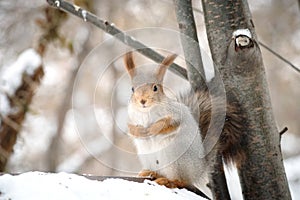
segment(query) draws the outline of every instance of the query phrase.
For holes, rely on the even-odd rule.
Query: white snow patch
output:
[[[11,96],[15,93],[16,89],[21,85],[22,81],[22,77],[25,72],[29,75],[33,75],[34,71],[40,66],[42,61],[40,55],[33,49],[28,49],[23,52],[22,52],[18,58],[12,65],[8,67],[3,71],[1,76],[0,79],[0,92],[5,93],[6,93]]]
[[[82,16],[85,22],[87,21],[87,11],[86,10],[82,10],[81,14],[82,12]]]
[[[299,171],[300,163],[300,156],[297,156],[284,160],[284,165],[288,181],[291,193],[292,199],[300,199],[300,189],[299,191],[300,185],[300,169]]]
[[[21,53],[20,55],[16,61],[10,66],[5,69],[4,70],[0,78],[0,91],[6,93],[11,96],[15,93],[16,89],[18,89],[20,86],[22,82],[22,77],[25,72],[29,75],[33,75],[34,71],[41,65],[42,61],[41,56],[33,49],[28,49]]]
[[[60,7],[60,1],[58,0],[56,0],[54,3],[56,7]]]
[[[0,91],[0,111],[1,115],[5,115],[5,116],[9,114],[10,112],[10,103],[7,96],[4,93],[3,95]],[[1,122],[0,124],[1,126]]]
[[[78,9],[81,9],[79,6],[75,5],[74,6],[75,10],[78,11],[80,10]]]
[[[39,172],[28,172],[23,174],[14,176],[12,175],[4,175],[0,176],[0,192],[1,190],[0,200],[12,199],[15,200],[49,200],[55,199],[60,200],[70,199],[77,200],[82,199],[87,200],[102,199],[100,200],[123,199],[129,198],[132,200],[139,199],[146,199],[151,200],[164,199],[181,200],[185,199],[194,200],[201,200],[205,199],[195,194],[184,189],[169,189],[163,186],[160,186],[153,182],[149,181],[142,183],[110,178],[103,181],[90,180],[82,176],[64,173],[59,173],[55,174]]]
[[[238,36],[242,36],[240,35],[247,36],[248,38],[252,38],[252,35],[249,29],[239,29],[235,31],[234,31],[232,35],[233,38],[236,38]]]
[[[18,59],[11,65],[7,67],[3,67],[5,68],[1,71],[0,82],[0,111],[1,115],[8,115],[8,114],[13,112],[12,107],[11,109],[8,97],[14,95],[16,91],[20,86],[22,82],[22,78],[24,73],[26,73],[29,75],[33,75],[34,71],[40,66],[42,61],[40,55],[33,49],[27,49],[19,55]]]

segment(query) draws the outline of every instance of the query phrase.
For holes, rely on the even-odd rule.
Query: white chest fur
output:
[[[169,116],[174,120],[180,122],[180,125],[178,129],[172,133],[161,135],[151,136],[144,138],[135,138],[134,141],[137,148],[138,153],[144,169],[156,170],[167,170],[168,177],[172,173],[176,173],[177,167],[169,164],[173,163],[181,157],[184,153],[188,152],[194,142],[198,143],[201,147],[201,138],[198,130],[198,126],[196,122],[190,112],[188,108],[184,105],[174,101],[164,105],[159,105],[152,109],[147,112],[141,112],[133,107],[129,106],[129,117],[132,124],[139,125],[146,127],[162,118]],[[195,153],[200,151],[201,149],[199,146],[195,152]],[[166,168],[164,167],[169,166]]]

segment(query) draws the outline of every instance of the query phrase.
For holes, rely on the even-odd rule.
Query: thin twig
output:
[[[0,115],[0,119],[6,124],[10,127],[15,131],[18,132],[21,130],[21,125],[16,122],[16,121],[12,119],[8,116],[4,116]]]
[[[63,0],[46,0],[50,5],[77,16],[77,17],[81,18],[85,21],[90,23],[96,26],[104,31],[109,34],[115,37],[122,42],[127,45],[135,49],[140,53],[158,63],[161,63],[165,56],[163,56],[147,46],[134,38],[134,37],[128,35],[113,24],[105,20],[100,19],[95,15],[77,6]],[[187,71],[183,68],[175,63],[170,66],[170,70],[181,77],[187,80]]]
[[[280,136],[282,136],[287,130],[288,132],[288,128],[286,126],[284,129],[279,132]]]
[[[267,50],[277,57],[281,60],[285,62],[285,63],[289,65],[295,70],[300,73],[300,68],[296,67],[295,65],[285,58],[278,53],[273,50],[269,47],[263,43],[259,41],[259,44]]]

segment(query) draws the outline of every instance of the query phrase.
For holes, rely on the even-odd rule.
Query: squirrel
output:
[[[169,65],[171,65],[178,55],[175,54],[167,56],[159,65],[156,70],[149,73],[142,69],[136,67],[133,58],[132,51],[125,54],[124,62],[126,69],[131,79],[132,85],[132,95],[129,102],[128,109],[129,120],[128,125],[128,133],[133,139],[137,149],[138,154],[144,169],[139,174],[139,176],[146,176],[154,178],[157,183],[171,188],[178,187],[180,188],[192,185],[203,191],[208,196],[212,195],[207,185],[209,174],[215,161],[217,151],[219,151],[223,157],[225,163],[235,163],[239,168],[245,159],[245,154],[242,148],[244,134],[243,129],[244,117],[239,106],[233,98],[227,98],[225,123],[218,142],[215,148],[207,154],[203,146],[203,142],[209,127],[212,112],[211,95],[215,95],[218,102],[218,94],[217,89],[210,92],[207,88],[199,90],[194,93],[189,92],[174,99],[167,96],[164,91],[163,82],[164,76]]]

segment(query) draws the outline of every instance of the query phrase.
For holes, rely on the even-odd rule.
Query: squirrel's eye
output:
[[[134,87],[131,88],[132,92],[134,92]]]
[[[154,85],[153,87],[153,91],[156,92],[158,90],[157,85]]]

